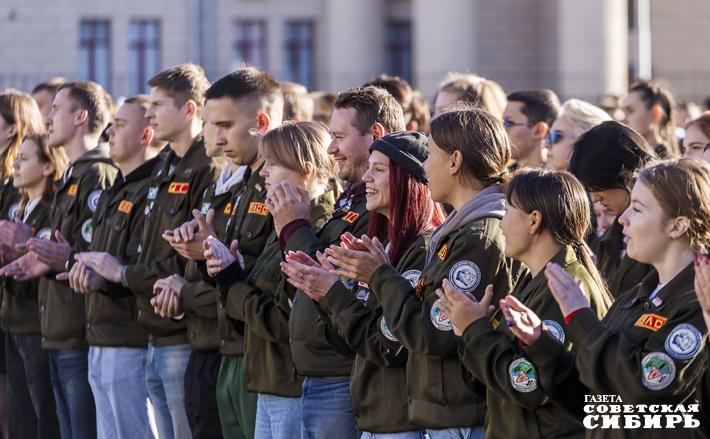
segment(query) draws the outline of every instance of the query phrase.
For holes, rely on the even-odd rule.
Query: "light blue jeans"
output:
[[[191,351],[190,345],[184,344],[156,348],[149,344],[145,372],[146,386],[155,410],[156,425],[160,439],[191,439],[192,436],[185,408],[184,377]]]
[[[97,438],[95,405],[88,379],[88,350],[49,350],[50,362],[50,375],[56,402],[60,429],[62,438],[78,439]]]
[[[147,348],[101,347],[91,346],[89,352],[89,380],[93,392],[96,405],[98,436],[103,439],[125,438],[148,439],[154,439],[149,423],[146,403],[148,396],[145,378],[145,369],[147,354]]]
[[[423,439],[423,432],[419,431],[408,431],[410,432],[392,433],[373,433],[363,432],[361,439]]]
[[[484,435],[485,431],[483,426],[475,426],[477,427],[461,428],[451,428],[443,430],[427,430],[427,433],[430,439],[484,439]]]
[[[281,397],[273,395],[259,394],[257,403],[256,422],[255,439],[301,439],[301,433],[302,413],[301,406],[301,399],[297,397],[293,398]]]
[[[301,400],[302,414],[302,439],[357,439],[357,430],[355,426],[355,417],[349,391],[350,377],[323,378],[317,377],[306,377],[302,387],[303,391]]]

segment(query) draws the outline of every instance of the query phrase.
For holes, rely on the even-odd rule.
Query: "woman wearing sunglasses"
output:
[[[576,282],[558,265],[548,264],[545,274],[552,292],[565,318],[565,331],[575,347],[575,351],[566,351],[549,331],[543,331],[539,316],[511,296],[500,303],[510,330],[525,343],[524,354],[534,365],[539,386],[551,398],[571,410],[578,410],[587,404],[583,395],[617,395],[626,407],[644,405],[653,416],[653,405],[676,407],[681,404],[695,404],[697,382],[706,369],[705,354],[701,352],[707,337],[707,328],[695,290],[696,266],[705,263],[710,241],[710,165],[695,159],[676,159],[653,164],[640,172],[631,194],[631,205],[618,219],[624,228],[629,256],[655,268],[639,285],[616,300],[603,320],[597,318]],[[647,428],[631,430],[601,428],[604,409],[600,406],[592,411],[585,406],[590,437],[609,437],[680,438],[707,437],[708,431],[676,425],[672,433],[662,428]],[[633,412],[641,422],[647,423],[639,408]],[[667,428],[671,422],[665,415],[661,425]],[[708,414],[704,413],[692,413],[696,419]],[[682,423],[682,414],[676,413]]]
[[[544,147],[548,150],[545,163],[546,167],[562,170],[568,170],[574,144],[581,134],[607,120],[611,120],[610,116],[600,108],[586,102],[576,99],[570,99],[563,104],[557,118],[552,125],[549,133],[546,137]]]
[[[645,139],[632,129],[616,121],[606,121],[582,134],[574,146],[569,169],[591,192],[592,202],[601,204],[603,210],[610,215],[618,216],[626,210],[630,203],[630,193],[633,186],[633,172],[642,168],[655,157],[654,152]],[[649,265],[635,261],[627,255],[622,232],[623,227],[616,219],[600,238],[595,252],[598,266],[609,287],[610,294],[615,298],[642,281],[651,269]]]

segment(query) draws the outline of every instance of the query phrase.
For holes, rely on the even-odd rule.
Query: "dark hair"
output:
[[[356,110],[356,115],[353,125],[361,135],[365,135],[375,123],[379,123],[389,132],[404,131],[406,127],[404,121],[402,109],[394,97],[386,90],[378,87],[369,86],[365,87],[358,87],[339,93],[334,105],[334,109],[347,109],[352,108]]]
[[[427,185],[393,161],[390,161],[389,170],[389,184],[390,188],[389,205],[389,217],[376,212],[371,212],[367,235],[372,238],[377,237],[382,243],[387,239],[390,245],[388,255],[392,265],[396,266],[400,259],[416,240],[423,235],[429,233],[442,224],[446,216],[442,205],[431,200],[430,193]]]
[[[13,175],[13,164],[16,159],[18,150],[26,134],[43,132],[45,129],[42,116],[35,100],[29,95],[14,89],[8,89],[0,94],[0,115],[8,125],[16,124],[16,133],[10,141],[9,145],[0,155],[0,178],[4,179]]]
[[[257,111],[259,106],[263,105],[265,110],[269,111],[271,117],[277,116],[282,117],[283,109],[283,96],[279,84],[269,73],[251,66],[247,66],[237,70],[226,75],[215,82],[205,93],[206,100],[218,99],[226,97],[236,101],[237,100],[245,99],[251,101],[254,106],[253,111]]]
[[[286,81],[281,81],[280,86],[282,91],[284,103],[283,108],[283,120],[309,121],[313,118],[314,108],[314,102],[312,97],[310,96],[306,87],[298,83]]]
[[[655,158],[655,153],[652,148],[642,136],[628,126],[616,121],[605,121],[580,136],[573,146],[573,151],[570,161],[569,171],[573,174],[588,188],[592,191],[603,191],[608,189],[619,188],[624,189],[630,192],[633,185],[633,173]]]
[[[92,81],[77,81],[75,82],[67,82],[58,87],[57,92],[67,89],[69,98],[72,102],[72,111],[80,109],[88,111],[88,126],[89,132],[93,134],[102,132],[108,126],[112,106],[112,102],[103,88],[98,84]]]
[[[205,91],[210,87],[210,83],[206,77],[203,68],[195,64],[189,63],[184,63],[161,72],[152,77],[147,83],[148,86],[160,90],[173,99],[178,107],[183,107],[190,99],[196,103],[198,115],[202,110],[204,106],[205,96]]]
[[[691,122],[688,127],[696,125],[701,130],[706,137],[710,139],[710,112],[706,112]]]
[[[463,158],[461,172],[461,180],[462,184],[475,187],[477,181],[485,187],[504,183],[507,177],[506,167],[511,155],[510,141],[502,121],[480,107],[445,111],[431,122],[431,137],[439,148],[450,155],[457,151],[461,152]]]
[[[559,98],[553,91],[546,89],[537,89],[535,90],[520,91],[509,94],[507,97],[508,102],[521,102],[523,105],[521,111],[527,118],[530,123],[536,124],[540,122],[545,122],[549,128],[557,118],[561,105]]]
[[[602,295],[607,306],[611,306],[612,300],[606,285],[590,255],[584,245],[583,241],[587,231],[591,226],[591,218],[589,198],[582,184],[569,172],[556,170],[527,168],[516,172],[505,186],[506,202],[512,206],[528,214],[538,210],[541,215],[541,230],[548,233],[557,243],[574,248],[578,260],[588,272]]]
[[[418,125],[418,130],[428,136],[430,133],[430,126],[431,114],[429,105],[419,90],[413,90],[412,107],[412,117],[410,122],[415,121]]]
[[[402,108],[405,123],[405,127],[408,124],[412,117],[412,106],[413,92],[411,87],[407,81],[398,77],[394,77],[386,75],[382,75],[363,85],[363,87],[372,86],[382,88],[386,90],[395,98]]]
[[[633,83],[629,89],[629,93],[634,92],[638,92],[641,96],[641,100],[646,104],[649,109],[655,105],[659,105],[664,113],[660,123],[660,134],[662,138],[671,148],[670,153],[678,155],[679,151],[678,143],[675,137],[676,113],[676,108],[675,99],[668,86],[662,81],[653,79],[648,81],[640,80]]]
[[[62,77],[54,77],[35,86],[32,92],[33,95],[41,91],[46,91],[54,95],[56,94],[58,87],[65,83],[66,79]]]
[[[46,205],[51,205],[56,191],[55,181],[61,177],[69,161],[63,146],[55,147],[50,147],[47,133],[30,133],[24,137],[23,142],[28,141],[32,141],[37,147],[37,154],[39,161],[46,164],[51,163],[54,167],[53,173],[45,178],[45,187],[42,195],[41,202]],[[25,207],[30,200],[26,191],[21,189],[21,196],[18,212],[23,212]]]

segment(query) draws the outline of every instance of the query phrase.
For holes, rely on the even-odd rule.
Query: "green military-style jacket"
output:
[[[128,265],[136,262],[139,256],[148,190],[150,176],[160,159],[156,157],[143,164],[125,177],[119,173],[114,185],[106,189],[99,199],[97,208],[92,218],[93,236],[89,251],[106,252],[117,258],[121,264]],[[87,322],[86,340],[93,346],[146,348],[148,341],[148,333],[137,322],[138,312],[136,298],[129,289],[118,283],[106,281],[106,289],[86,294]]]
[[[525,348],[525,356],[534,364],[540,386],[553,400],[571,410],[583,413],[585,395],[614,395],[620,397],[624,405],[669,405],[674,408],[680,404],[694,403],[697,382],[705,371],[707,365],[702,351],[707,340],[707,330],[694,289],[694,267],[691,263],[657,292],[656,297],[650,297],[659,284],[657,271],[652,271],[640,284],[618,298],[601,322],[593,310],[583,309],[570,317],[565,332],[575,347],[575,351],[568,351],[546,330],[533,345]],[[588,438],[681,438],[704,437],[701,429],[677,427],[671,432],[665,429],[610,429],[596,428],[588,431]],[[633,411],[641,420],[645,414]],[[601,425],[601,416],[592,423]]]
[[[118,171],[117,167],[108,155],[108,144],[101,144],[96,148],[85,153],[67,168],[63,177],[56,182],[57,189],[54,199],[51,232],[51,240],[56,242],[55,231],[59,231],[73,248],[67,266],[71,267],[74,262],[73,254],[80,252],[87,251],[92,241],[93,229],[92,218],[102,192],[112,185]],[[41,318],[42,347],[46,349],[89,349],[85,336],[87,323],[86,316],[85,297],[81,294],[75,293],[69,286],[68,282],[54,280],[57,273],[51,272],[41,278],[39,290],[39,299]]]
[[[349,376],[352,370],[353,352],[349,357],[336,352],[326,340],[324,332],[318,328],[319,315],[316,307],[307,294],[299,290],[295,294],[292,311],[289,321],[289,330],[293,361],[297,373],[304,376],[324,377]],[[366,233],[370,214],[366,207],[366,200],[364,192],[364,182],[350,189],[339,198],[331,215],[319,231],[315,232],[311,227],[299,227],[288,239],[285,246],[286,253],[293,251],[302,251],[315,260],[317,251],[323,251],[328,246],[340,243],[342,234],[349,232],[358,237]]]
[[[607,283],[611,294],[615,299],[641,282],[645,277],[653,268],[650,264],[645,264],[632,259],[626,254],[622,258],[620,257],[623,244],[623,226],[618,223],[618,217],[599,239],[596,253],[597,259],[597,264],[600,271]]]
[[[4,331],[10,334],[40,334],[41,330],[38,298],[39,278],[26,281],[19,281],[3,275],[0,279],[0,288],[2,292],[2,304],[0,308],[0,322]],[[51,235],[51,215],[52,209],[50,204],[40,201],[29,214],[25,221],[37,238],[49,240]],[[22,219],[24,213],[20,212],[16,214]]]
[[[359,430],[376,433],[396,433],[421,429],[408,422],[408,412],[406,374],[407,351],[390,331],[376,295],[372,293],[370,285],[359,282],[352,292],[341,282],[336,282],[318,308],[321,316],[320,327],[325,331],[327,339],[336,350],[341,349],[345,355],[350,349],[357,354],[353,364],[350,392],[356,419],[356,425]],[[415,287],[424,268],[429,234],[419,238],[399,260],[396,269]]]
[[[372,289],[381,303],[388,328],[392,334],[409,352],[407,374],[409,422],[430,429],[441,429],[482,425],[486,414],[486,402],[466,387],[462,374],[457,345],[453,332],[453,326],[441,311],[436,289],[441,288],[443,279],[449,279],[454,287],[474,295],[478,300],[482,299],[487,285],[493,284],[495,293],[491,303],[495,304],[509,291],[513,290],[525,268],[504,256],[505,242],[501,229],[499,217],[488,216],[476,219],[441,239],[432,260],[424,267],[416,288],[392,266],[384,265],[375,271],[370,282]]]
[[[529,360],[525,358],[520,340],[515,337],[506,326],[503,314],[500,308],[490,321],[486,318],[477,319],[463,331],[462,337],[457,337],[465,381],[469,388],[487,400],[488,413],[485,424],[487,439],[505,438],[509,439],[535,437],[545,438],[568,437],[584,438],[585,433],[581,417],[552,402],[548,396],[538,387],[534,368]],[[529,273],[519,282],[513,295],[536,314],[543,321],[545,330],[568,349],[572,348],[571,340],[566,336],[564,317],[549,287],[543,270],[534,277]],[[602,294],[589,273],[578,260],[574,248],[567,246],[555,255],[549,262],[558,264],[576,280],[581,280],[587,299],[600,319],[605,315],[606,309]]]
[[[217,180],[223,166],[223,161],[206,156],[202,139],[197,138],[182,158],[178,158],[172,150],[168,150],[162,161],[154,168],[150,181],[144,214],[144,221],[141,248],[137,263],[125,266],[122,275],[122,283],[138,296],[138,322],[150,333],[149,340],[154,347],[160,347],[186,343],[186,318],[178,319],[163,318],[156,314],[150,301],[153,296],[153,286],[157,280],[176,274],[183,274],[188,261],[178,254],[161,235],[167,230],[172,230],[193,219],[192,209],[202,207],[202,199],[206,188]],[[174,168],[171,174],[171,164]],[[186,279],[190,281],[198,279]]]
[[[252,268],[246,273],[236,266],[230,267],[217,277],[228,318],[232,321],[237,321],[245,325],[244,380],[249,391],[286,397],[299,397],[302,392],[303,377],[297,374],[292,365],[288,323],[292,307],[298,300],[294,295],[294,290],[286,281],[286,276],[281,272],[280,263],[284,260],[275,230],[268,238],[266,246]],[[333,210],[334,194],[330,191],[311,202],[311,218],[312,228],[317,232]]]

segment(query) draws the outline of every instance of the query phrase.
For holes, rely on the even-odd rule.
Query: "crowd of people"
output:
[[[562,103],[552,90],[505,91],[495,82],[472,74],[452,73],[442,80],[431,108],[421,94],[401,78],[384,76],[340,93],[310,92],[299,84],[277,81],[267,72],[247,65],[210,84],[200,66],[185,63],[156,74],[148,83],[150,94],[128,97],[117,104],[96,82],[53,79],[37,86],[31,95],[12,89],[0,93],[0,322],[5,333],[0,364],[0,425],[5,438],[154,438],[151,415],[159,438],[386,439],[614,437],[710,438],[710,357],[706,344],[710,305],[710,113],[683,114],[663,81],[636,81],[622,100],[603,98],[597,106],[574,98]],[[642,408],[632,421],[607,418],[607,401]]]

